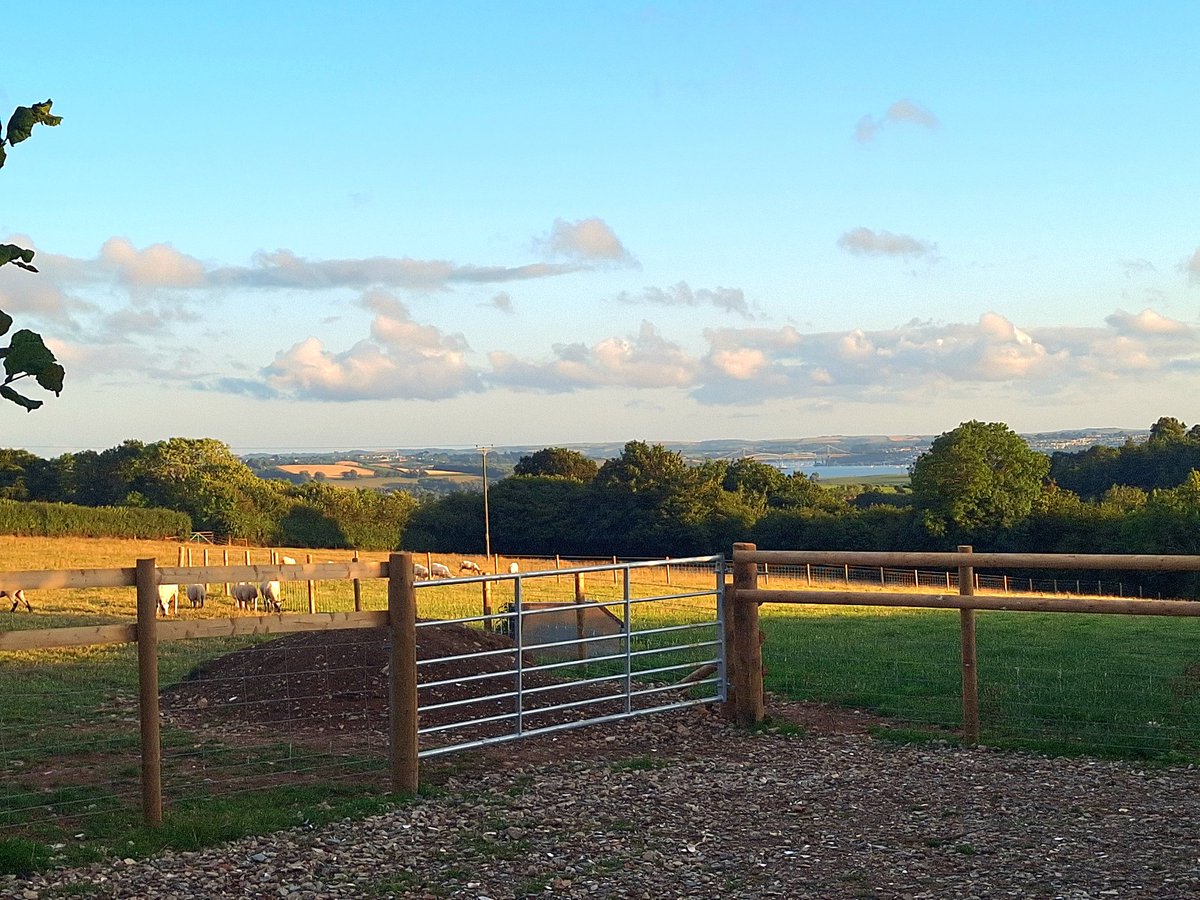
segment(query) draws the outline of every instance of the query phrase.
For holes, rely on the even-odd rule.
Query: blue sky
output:
[[[970,418],[1006,422],[1019,431],[1095,426],[1145,427],[1162,414],[1194,422],[1200,376],[1200,167],[1196,166],[1199,5],[964,3],[350,3],[74,4],[41,4],[32,38],[8,41],[0,84],[3,111],[50,97],[65,123],[11,149],[0,179],[0,239],[36,247],[41,274],[0,268],[0,307],[45,335],[67,368],[66,391],[32,414],[10,409],[5,443],[47,454],[178,435],[217,437],[239,450],[799,437],[827,433],[941,433]]]

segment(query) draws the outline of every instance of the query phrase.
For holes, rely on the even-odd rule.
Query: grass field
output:
[[[386,796],[385,759],[379,751],[330,745],[321,752],[290,746],[284,734],[248,753],[221,738],[167,727],[163,753],[186,768],[197,784],[230,784],[249,767],[277,779],[271,789],[222,789],[219,799],[183,792],[168,808],[168,828],[151,832],[137,826],[138,773],[135,647],[129,645],[0,654],[0,677],[8,688],[0,697],[0,831],[0,873],[118,853],[136,855],[163,846],[189,847],[302,821],[320,821],[396,801]],[[984,743],[1048,753],[1113,756],[1171,763],[1200,761],[1200,623],[1190,619],[1093,615],[978,612],[977,625],[982,734]],[[900,740],[954,739],[961,723],[958,615],[949,611],[779,605],[762,606],[767,689],[784,696],[861,708],[884,718],[879,735]],[[0,537],[0,565],[9,570],[131,566],[138,557],[154,557],[160,565],[176,565],[180,548],[175,543]],[[0,630],[130,621],[135,617],[133,588],[31,592],[34,614],[0,608]],[[186,677],[200,662],[263,639],[251,637],[162,643],[159,680],[165,685]],[[439,584],[418,589],[418,614],[423,618],[464,618],[482,613],[482,586]],[[711,586],[713,576],[676,568],[668,587],[662,568],[635,575],[630,590],[635,598]],[[701,599],[633,606],[642,627],[693,621]],[[575,592],[571,576],[524,580],[523,600],[570,600]],[[353,590],[349,583],[318,582],[314,587],[317,610],[353,610]],[[205,610],[179,609],[181,618],[237,615],[220,585],[215,585]],[[587,594],[597,600],[621,597],[622,584],[608,572],[588,575]],[[386,584],[376,579],[361,583],[363,609],[384,609]],[[285,611],[308,611],[308,585],[285,584]],[[512,600],[512,582],[499,582],[492,591],[493,610]],[[318,551],[313,562],[349,560],[349,551]],[[517,560],[523,572],[554,566],[543,560]],[[773,573],[770,587],[801,587]],[[460,556],[433,556],[456,572]],[[210,565],[221,564],[222,548],[208,547]],[[232,548],[230,563],[243,563],[245,550]],[[265,564],[269,551],[255,549],[251,560]],[[192,545],[193,564],[200,566],[203,547]],[[310,551],[282,550],[302,562]],[[380,554],[361,554],[363,560],[384,560]]]
[[[981,611],[976,614],[979,697],[983,744],[1051,753],[1193,762],[1200,758],[1200,622],[1190,618]],[[870,710],[894,722],[890,737],[952,739],[962,722],[959,614],[935,610],[764,605],[760,612],[764,634],[765,688],[785,696]]]

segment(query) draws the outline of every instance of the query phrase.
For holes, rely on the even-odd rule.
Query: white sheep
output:
[[[234,584],[231,590],[231,594],[239,609],[248,609],[253,605],[254,610],[257,611],[258,588],[255,584],[244,582],[239,582]]]
[[[518,563],[514,562],[509,565],[509,574],[517,574],[519,571],[519,567]]]
[[[460,564],[460,572],[467,572],[476,575],[482,575],[483,573],[479,565],[471,560],[462,560]]]
[[[186,596],[192,608],[203,608],[206,600],[206,584],[188,584],[186,587]]]
[[[293,558],[289,556],[282,556],[280,559],[280,563],[284,565],[296,565],[297,561]]]
[[[179,590],[179,584],[160,584],[158,587],[158,609],[164,617],[169,616],[172,605],[177,613]]]
[[[264,602],[264,607],[267,611],[272,609],[276,612],[282,612],[281,583],[277,580],[262,582],[259,586]]]
[[[443,564],[439,563],[432,563],[432,577],[437,578],[449,578],[453,576],[449,568]]]
[[[424,580],[430,578],[430,572],[428,568],[422,564],[415,562],[413,566],[415,579]]]
[[[32,608],[24,593],[23,589],[15,589],[14,591],[0,590],[0,598],[12,598],[12,606],[10,612],[15,612],[22,603],[26,607],[27,611],[32,612]]]

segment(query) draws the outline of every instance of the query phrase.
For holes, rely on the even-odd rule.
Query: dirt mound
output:
[[[184,680],[163,690],[161,700],[164,713],[178,724],[192,727],[216,723],[228,726],[287,728],[287,734],[369,731],[383,733],[387,722],[390,634],[385,628],[295,633],[211,660],[195,668]],[[518,712],[516,694],[519,677],[523,695],[519,713],[526,730],[620,712],[624,710],[623,678],[590,685],[556,675],[559,669],[542,670],[528,657],[522,658],[518,676],[515,645],[508,637],[458,625],[428,624],[417,628],[420,728],[437,730],[422,737],[422,749],[453,740],[458,743],[513,732]]]

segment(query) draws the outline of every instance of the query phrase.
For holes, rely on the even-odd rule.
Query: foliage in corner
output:
[[[57,397],[61,394],[65,372],[39,334],[26,328],[13,333],[8,347],[0,347],[0,359],[3,359],[4,378],[0,385],[0,397],[31,411],[43,405],[43,401],[26,397],[12,387],[12,382],[31,377],[44,389],[53,392]],[[5,164],[7,154],[4,145],[13,146],[29,138],[35,125],[57,126],[63,118],[51,114],[52,99],[44,102],[17,108],[9,119],[4,136],[0,141],[0,168]],[[0,267],[9,263],[36,274],[37,270],[32,264],[35,251],[12,244],[0,244]],[[12,317],[0,310],[0,336],[7,334],[13,323]]]

